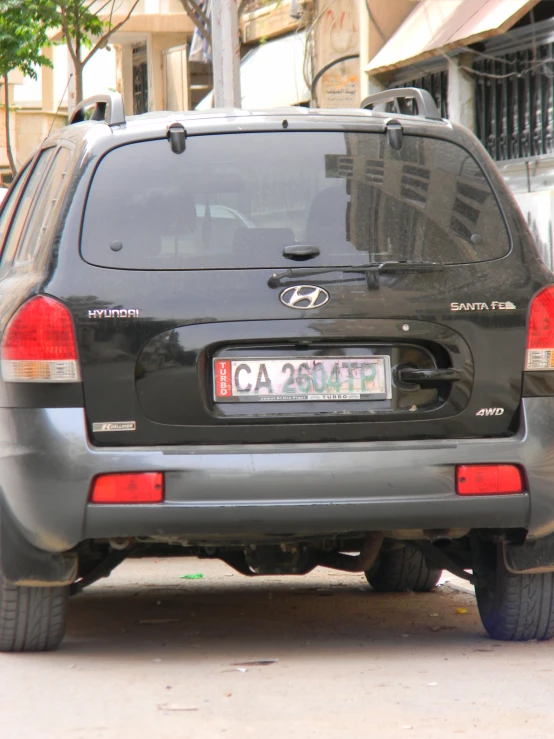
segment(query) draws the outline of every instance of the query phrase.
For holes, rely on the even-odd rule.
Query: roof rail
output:
[[[373,109],[374,106],[384,106],[388,103],[393,103],[395,109],[393,113],[413,115],[413,108],[408,101],[415,101],[417,109],[417,115],[428,119],[441,120],[441,116],[435,103],[429,92],[423,89],[410,87],[385,90],[371,95],[363,100],[360,107],[363,109]]]
[[[85,121],[85,110],[95,105],[95,109],[90,119],[96,121],[104,121],[107,125],[112,126],[123,124],[126,122],[123,100],[121,94],[116,92],[111,92],[90,97],[80,102],[74,109],[69,119],[69,125]]]

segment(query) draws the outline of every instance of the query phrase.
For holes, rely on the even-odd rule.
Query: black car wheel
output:
[[[492,638],[505,641],[547,640],[554,636],[554,573],[527,574],[519,575],[510,573],[505,567],[501,544],[487,552],[483,551],[475,568],[476,580],[475,590],[480,617],[487,632]]]
[[[29,652],[50,651],[56,649],[62,640],[65,630],[69,586],[43,587],[30,587],[13,585],[5,580],[0,573],[0,652]]]
[[[426,592],[436,586],[441,576],[441,570],[430,568],[421,552],[411,544],[406,544],[404,547],[385,552],[380,555],[377,565],[365,573],[367,579],[372,588],[379,592],[405,592],[409,591]]]

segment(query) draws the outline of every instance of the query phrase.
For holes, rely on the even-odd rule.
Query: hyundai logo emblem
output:
[[[300,285],[288,287],[280,293],[280,299],[283,304],[288,307],[301,310],[306,310],[321,307],[329,301],[330,297],[329,293],[323,288],[311,285]]]

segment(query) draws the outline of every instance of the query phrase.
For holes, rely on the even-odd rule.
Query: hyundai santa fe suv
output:
[[[63,637],[68,596],[104,576],[127,557],[176,553],[218,558],[246,576],[307,573],[317,566],[364,573],[376,591],[431,590],[445,569],[473,581],[484,627],[493,638],[509,640],[548,639],[554,635],[554,275],[542,263],[525,222],[489,155],[470,132],[441,118],[429,94],[411,87],[372,95],[359,110],[217,110],[199,113],[163,113],[126,118],[118,94],[91,98],[76,108],[69,126],[50,135],[21,171],[0,211],[0,649],[4,651],[53,650]]]

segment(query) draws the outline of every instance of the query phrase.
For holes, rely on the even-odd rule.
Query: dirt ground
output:
[[[148,736],[152,739],[279,738],[415,737],[429,739],[457,736],[529,739],[554,735],[554,642],[517,644],[493,642],[484,635],[470,587],[447,575],[447,581],[428,594],[376,594],[369,589],[364,577],[318,569],[307,577],[244,578],[218,562],[190,559],[128,561],[112,575],[71,600],[68,632],[60,651],[48,654],[0,655],[0,739],[123,739]],[[201,573],[203,579],[182,579],[181,575]]]

